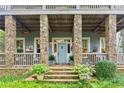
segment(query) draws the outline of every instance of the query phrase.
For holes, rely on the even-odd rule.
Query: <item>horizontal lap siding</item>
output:
[[[41,32],[37,31],[36,32],[32,32],[27,35],[23,35],[21,32],[17,32],[17,38],[25,38],[25,45],[26,45],[25,49],[27,49],[31,47],[34,49],[34,38],[39,37],[39,33]]]
[[[83,32],[83,37],[90,37],[90,48],[91,52],[90,50],[91,53],[93,49],[95,47],[97,47],[99,52],[100,49],[100,37],[103,37],[102,33],[100,36],[100,34],[96,34],[93,32]],[[26,49],[32,46],[34,49],[34,38],[39,37],[39,31],[35,31],[37,32],[31,32],[30,34],[26,35],[24,35],[19,32],[17,32],[17,38],[18,38],[21,37],[19,38],[24,37],[25,39]],[[73,32],[63,32],[57,31],[59,32],[50,32],[50,34],[49,39],[51,43],[53,37],[72,37],[73,39]]]

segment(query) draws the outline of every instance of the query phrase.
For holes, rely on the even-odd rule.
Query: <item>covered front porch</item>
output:
[[[118,65],[123,65],[124,63],[124,53],[118,53],[116,47],[116,33],[122,29],[124,24],[123,19],[124,21],[123,15],[102,15],[104,14],[96,15],[63,15],[59,15],[55,14],[57,15],[22,15],[4,16],[0,16],[0,28],[4,30],[5,32],[5,47],[2,54],[1,52],[0,55],[0,65],[9,67],[16,66],[31,66],[35,64],[40,64],[44,63],[50,65],[65,65],[84,64],[88,64],[93,65],[97,62],[101,60],[109,60],[116,63]],[[49,59],[50,56],[55,57],[55,58],[54,62],[50,60]]]

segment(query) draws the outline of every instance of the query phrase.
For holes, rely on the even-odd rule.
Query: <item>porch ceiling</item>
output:
[[[73,31],[73,25],[74,19],[74,15],[48,15],[48,16],[50,31]],[[103,31],[104,33],[105,29],[105,21],[106,15],[82,15],[82,31],[90,31],[99,32]],[[17,22],[17,31],[24,31],[28,30],[33,31],[40,31],[40,19],[39,15],[21,15],[19,16],[15,16],[15,18]],[[122,30],[120,29],[124,29],[124,15],[117,15],[117,31]],[[1,29],[5,29],[5,16],[0,15],[0,27]]]
[[[105,25],[104,25],[105,15],[82,15],[82,29],[83,31],[93,31],[95,32],[98,31],[101,32],[101,31],[103,32],[103,31],[105,31]],[[101,23],[102,23],[102,24]],[[101,24],[101,25],[100,25]]]
[[[49,23],[49,24],[51,31],[72,31],[73,29],[73,22],[74,16],[72,15],[48,15]]]

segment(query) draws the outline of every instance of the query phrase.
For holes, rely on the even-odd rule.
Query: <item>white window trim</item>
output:
[[[104,43],[105,41],[105,37],[100,37],[100,53],[102,53],[101,49],[102,47],[101,40],[104,39]],[[105,47],[106,47],[106,43],[105,42]]]
[[[39,37],[35,37],[34,40],[34,53],[37,53],[36,46],[36,40],[37,40],[41,39]]]
[[[25,53],[25,38],[16,38],[16,42],[17,40],[23,40],[23,53]],[[16,53],[17,53],[17,46],[16,46]],[[16,44],[17,45],[17,44]]]
[[[90,52],[90,37],[82,37],[82,42],[84,40],[88,40],[88,52]]]
[[[54,37],[52,38],[52,42],[54,42],[54,40],[62,39],[62,40],[70,40],[70,46],[72,46],[72,38],[71,37]],[[52,54],[54,54],[54,44],[52,44]],[[58,53],[58,44],[57,44],[57,53]],[[66,52],[67,52],[67,49],[66,49]],[[67,47],[66,47],[67,48]]]

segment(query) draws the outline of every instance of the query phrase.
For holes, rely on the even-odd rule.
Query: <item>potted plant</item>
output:
[[[74,62],[74,56],[72,54],[69,58],[69,61],[72,65]]]
[[[34,65],[32,68],[32,73],[36,75],[33,76],[36,76],[38,80],[43,80],[44,76],[45,73],[48,72],[48,68],[47,65],[43,64],[36,64],[38,65]]]
[[[51,64],[55,63],[55,56],[54,55],[50,55],[49,58],[49,63]]]

